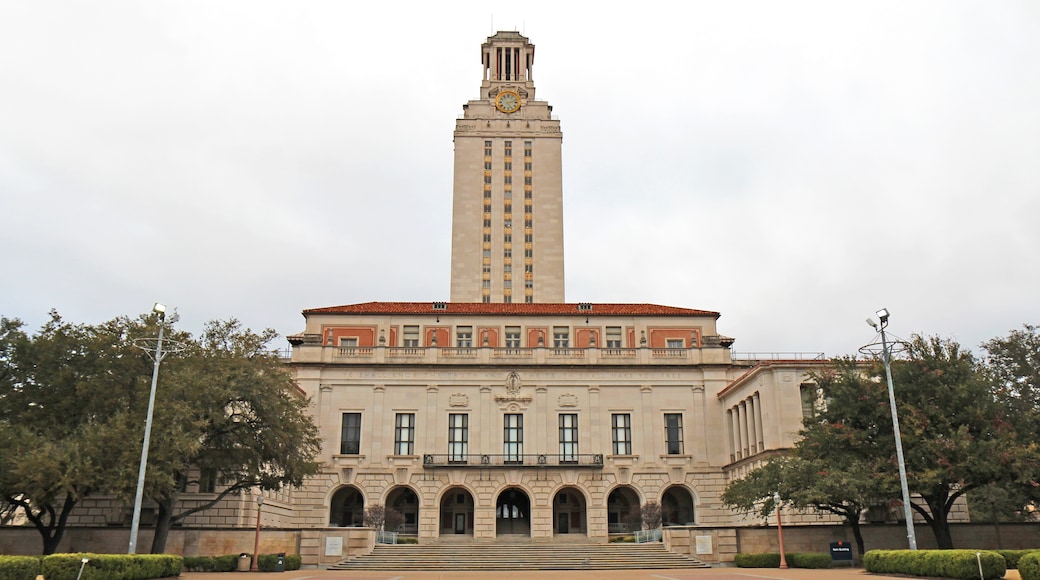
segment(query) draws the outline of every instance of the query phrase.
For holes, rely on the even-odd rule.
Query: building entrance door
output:
[[[466,514],[460,513],[455,514],[454,533],[457,534],[465,534],[466,530]]]
[[[557,513],[558,529],[558,533],[563,534],[569,533],[569,513]]]

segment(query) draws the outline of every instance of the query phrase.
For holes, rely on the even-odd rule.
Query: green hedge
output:
[[[34,580],[40,572],[41,565],[41,561],[40,557],[34,556],[6,556],[0,555],[0,578],[7,580]]]
[[[144,580],[157,578],[178,576],[183,569],[183,558],[175,555],[121,555],[81,553],[79,554],[57,554],[43,557],[40,573],[50,580],[74,580],[79,576],[83,580]],[[82,561],[85,557],[88,561],[85,566]]]
[[[777,553],[737,553],[734,559],[734,563],[737,567],[746,568],[778,568],[780,563],[780,555]]]
[[[241,556],[240,554],[212,557],[190,557],[184,559],[184,568],[188,571],[224,572],[237,570],[238,562]],[[274,571],[277,566],[277,554],[260,554],[258,564],[259,570],[263,572]],[[289,554],[285,556],[284,567],[286,571],[297,570],[301,568],[302,558],[298,555]],[[251,554],[248,558],[251,564]]]
[[[734,562],[737,567],[748,568],[780,568],[780,553],[737,553]],[[829,553],[786,553],[785,559],[789,568],[828,568],[832,565]]]
[[[831,567],[832,559],[829,553],[792,553],[785,556],[789,567],[796,568],[822,569]]]
[[[1040,580],[1040,552],[1033,551],[1021,556],[1017,563],[1018,565],[1018,571],[1022,580]]]
[[[994,551],[958,550],[871,550],[866,553],[863,560],[866,571],[872,573],[891,573],[967,580],[978,579],[980,568],[975,554],[980,553],[983,573],[986,580],[1000,579],[1005,575],[1007,567],[1004,557]]]
[[[1007,569],[1017,569],[1019,565],[1019,560],[1027,554],[1040,551],[1036,549],[1029,549],[1025,550],[995,550],[1004,557],[1007,564]]]

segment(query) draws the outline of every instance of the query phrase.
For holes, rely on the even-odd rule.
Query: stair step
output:
[[[496,542],[477,543],[470,540],[469,544],[460,542],[398,545],[377,545],[371,554],[358,558],[342,561],[329,568],[335,570],[463,571],[468,570],[599,570],[705,568],[709,566],[697,560],[669,552],[659,543],[637,544],[585,544],[570,542],[556,544],[523,542],[500,543]]]

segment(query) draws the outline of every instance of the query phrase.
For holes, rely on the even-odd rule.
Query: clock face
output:
[[[503,91],[496,97],[496,107],[501,111],[505,113],[512,113],[516,111],[520,108],[520,98],[517,93],[510,91]]]

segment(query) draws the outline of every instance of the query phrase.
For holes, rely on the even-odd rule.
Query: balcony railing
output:
[[[423,454],[423,468],[453,467],[490,468],[511,468],[519,466],[532,467],[579,468],[602,468],[604,463],[604,456],[600,454],[478,454],[459,455],[447,454]]]
[[[690,348],[602,348],[598,347],[566,348],[550,346],[544,347],[440,347],[434,346],[412,347],[344,347],[323,345],[319,343],[298,344],[292,351],[291,363],[356,364],[360,365],[399,364],[487,365],[494,364],[559,365],[581,364],[611,366],[642,365],[670,365],[728,364],[739,357],[735,353],[732,359],[730,349],[716,347]],[[824,359],[820,353],[771,353],[775,358]],[[740,359],[753,358],[760,353],[741,353]]]

